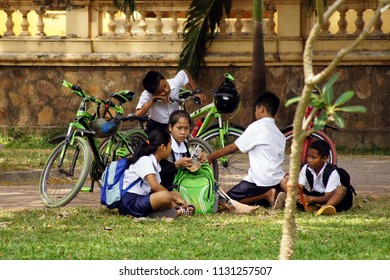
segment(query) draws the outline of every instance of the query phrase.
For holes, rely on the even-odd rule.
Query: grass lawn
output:
[[[127,218],[103,208],[90,208],[86,207],[45,209],[29,211],[5,211],[0,209],[0,260],[112,260],[277,260],[283,225],[283,211],[273,213],[263,208],[250,215],[237,215],[226,213],[204,216],[182,217],[172,221],[162,220],[140,220]],[[319,217],[303,212],[297,213],[297,241],[293,258],[299,260],[390,260],[390,197],[384,196],[379,198],[357,196],[352,210],[330,217]],[[7,171],[41,169],[53,148],[40,138],[23,139],[18,141],[0,136],[0,171]],[[389,155],[389,149],[376,150],[369,153]]]
[[[81,260],[124,260],[128,259],[141,260],[226,260],[243,259],[256,260],[260,259],[271,260],[278,260],[283,220],[283,211],[273,213],[263,208],[250,215],[237,215],[226,213],[205,216],[183,217],[171,221],[154,219],[138,220],[121,216],[115,212],[102,208],[77,207],[77,208],[44,209],[29,211],[0,211],[0,259],[5,260],[42,259]],[[352,210],[331,217],[327,216],[317,217],[311,214],[301,212],[297,213],[297,240],[294,259],[299,260],[390,260],[390,220],[389,195],[379,198],[358,196]]]

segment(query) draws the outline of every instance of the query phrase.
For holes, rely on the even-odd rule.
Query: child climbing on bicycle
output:
[[[308,212],[316,212],[316,215],[334,215],[338,212],[348,210],[352,205],[352,194],[347,196],[347,186],[342,186],[339,173],[337,171],[334,166],[329,164],[328,161],[330,146],[326,141],[318,140],[310,144],[307,157],[307,163],[301,169],[298,182],[303,191],[302,197],[298,196],[298,202],[305,201],[308,205],[304,208]],[[327,179],[327,183],[324,184],[325,173],[329,173],[331,174]],[[329,172],[325,169],[330,169]]]
[[[258,96],[255,102],[255,113],[256,121],[249,125],[242,135],[233,143],[209,155],[207,160],[210,162],[215,159],[237,152],[239,150],[244,153],[248,153],[250,166],[247,174],[239,184],[230,189],[227,193],[231,198],[245,204],[254,204],[266,202],[275,209],[282,208],[286,197],[286,193],[281,191],[281,183],[285,176],[282,166],[284,158],[285,138],[276,125],[274,118],[278,110],[280,102],[278,97],[273,93],[267,91]]]
[[[178,72],[174,78],[168,79],[161,73],[153,70],[148,72],[143,79],[143,84],[144,90],[141,95],[138,103],[136,107],[136,115],[141,116],[146,115],[149,111],[149,120],[145,131],[148,135],[153,129],[168,129],[168,120],[171,113],[179,109],[179,104],[176,102],[171,102],[171,98],[175,100],[179,99],[179,92],[180,88],[185,86],[188,84],[195,92],[196,88],[200,92],[195,82],[190,74],[187,70],[183,69]],[[200,99],[204,100],[204,95],[199,95]]]
[[[170,115],[168,128],[171,134],[172,148],[171,154],[167,159],[163,159],[160,163],[162,168],[160,173],[162,180],[161,184],[169,190],[173,190],[173,182],[178,171],[180,167],[191,169],[193,162],[187,147],[186,140],[190,134],[191,120],[190,115],[185,110],[177,110]],[[228,197],[226,193],[219,189],[219,199],[218,203],[229,211],[240,214],[241,213],[249,213],[255,211],[259,206],[251,206],[240,203]],[[207,156],[202,153],[198,157],[198,162],[207,162]]]
[[[174,217],[184,215],[192,215],[195,209],[187,204],[178,192],[169,192],[160,184],[161,180],[159,172],[161,171],[160,161],[168,157],[171,153],[171,136],[167,131],[158,129],[150,132],[149,140],[142,144],[133,157],[129,159],[129,166],[124,175],[123,184],[124,187],[136,182],[134,186],[127,191],[121,199],[119,206],[119,213],[136,217],[143,217],[148,216],[161,217],[159,216]]]

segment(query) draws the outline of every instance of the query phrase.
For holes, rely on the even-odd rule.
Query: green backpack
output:
[[[217,212],[218,206],[218,196],[215,182],[213,172],[209,164],[203,163],[198,171],[192,172],[185,168],[179,168],[174,180],[174,186],[179,192],[189,205],[195,205],[195,213],[200,214],[208,214]]]

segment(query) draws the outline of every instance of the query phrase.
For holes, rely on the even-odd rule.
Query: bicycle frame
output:
[[[93,155],[95,166],[92,167],[91,173],[92,181],[90,189],[91,193],[93,190],[94,181],[99,180],[105,169],[108,159],[111,155],[112,147],[115,139],[121,139],[126,146],[128,152],[132,152],[132,147],[128,144],[124,135],[117,130],[114,135],[110,136],[108,144],[103,155],[99,152],[99,148],[95,141],[95,132],[90,129],[89,123],[95,119],[100,117],[100,107],[103,103],[106,109],[114,109],[116,116],[122,116],[123,112],[122,101],[118,104],[114,104],[111,102],[100,100],[84,92],[80,87],[73,85],[67,81],[63,81],[63,86],[72,89],[72,92],[82,97],[76,116],[76,120],[69,123],[68,131],[65,139],[67,142],[62,151],[60,156],[60,160],[58,164],[59,171],[65,172],[62,168],[63,157],[68,145],[73,143],[75,135],[80,135],[87,138],[88,143]],[[96,115],[92,115],[85,110],[89,101],[90,102],[97,104]],[[69,174],[73,175],[74,170],[71,170]],[[106,110],[112,118],[113,117],[110,112]],[[121,156],[127,156],[122,152]],[[77,157],[77,152],[74,156]]]

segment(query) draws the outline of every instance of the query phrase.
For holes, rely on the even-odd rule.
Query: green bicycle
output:
[[[62,83],[63,87],[69,88],[76,94],[83,98],[77,111],[75,121],[69,123],[67,134],[57,138],[60,142],[49,157],[41,173],[39,184],[39,190],[41,199],[45,206],[50,207],[59,207],[64,206],[73,200],[83,187],[89,176],[91,181],[89,192],[93,191],[95,181],[101,186],[101,177],[107,165],[112,161],[122,157],[131,156],[136,148],[142,141],[146,141],[147,137],[143,131],[137,130],[132,130],[122,134],[118,129],[122,121],[128,120],[123,117],[123,109],[122,104],[131,101],[136,94],[127,90],[123,90],[110,94],[110,98],[117,100],[119,104],[116,104],[110,100],[101,100],[89,95],[78,86],[70,83],[64,80]],[[108,138],[105,145],[99,147],[99,142],[97,138]],[[115,116],[112,115],[111,111],[115,112]]]
[[[214,151],[221,149],[235,141],[246,129],[240,125],[236,124],[230,122],[229,114],[233,114],[238,112],[240,103],[240,97],[233,82],[235,78],[230,74],[226,72],[224,79],[219,88],[212,91],[213,102],[189,114],[191,118],[197,121],[191,135],[204,140],[209,144]],[[219,184],[225,191],[230,189],[241,181],[247,173],[249,164],[249,160],[247,154],[239,152],[226,156],[220,158],[218,162],[218,179]],[[172,100],[172,102],[178,102],[180,109],[186,110],[186,100],[191,96],[196,104],[200,104],[200,99],[193,95],[199,91],[193,92],[182,88],[179,93],[180,98],[177,100]],[[205,114],[201,119],[200,117]]]

